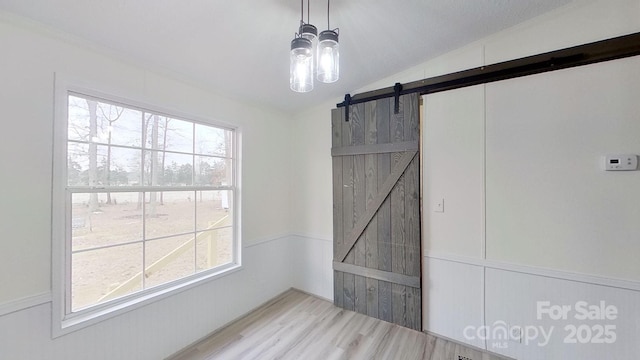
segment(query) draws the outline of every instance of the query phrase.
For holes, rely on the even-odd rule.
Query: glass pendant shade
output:
[[[312,42],[308,39],[300,37],[296,37],[291,41],[290,64],[290,89],[296,92],[308,92],[313,90],[313,57]]]
[[[320,33],[318,37],[317,56],[317,79],[324,83],[333,83],[339,79],[339,50],[338,35],[337,31],[331,30],[325,30]]]

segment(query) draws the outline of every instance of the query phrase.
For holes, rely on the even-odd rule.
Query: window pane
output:
[[[146,239],[175,235],[183,233],[195,231],[195,191],[171,191],[169,192],[148,192],[145,196],[145,212],[146,222],[145,227],[146,235]]]
[[[133,244],[72,254],[72,283],[71,287],[72,299],[72,311],[129,294],[142,289],[142,244]]]
[[[165,136],[168,119],[162,116],[146,113],[143,116],[143,130],[144,128],[143,136],[145,147],[148,148],[158,150],[165,150]]]
[[[68,175],[67,184],[70,186],[101,186],[105,184],[106,178],[106,170],[108,147],[93,143],[89,144],[84,144],[69,142],[67,150],[67,167]]]
[[[193,185],[193,155],[180,154],[152,151],[145,151],[145,185],[181,186]],[[152,170],[157,168],[158,171]]]
[[[196,185],[219,186],[226,186],[232,184],[232,164],[230,159],[216,157],[200,156],[195,156],[196,165],[195,173],[196,177]]]
[[[232,205],[233,195],[232,191],[198,191],[196,194],[197,198],[196,209],[197,223],[196,221],[197,230],[204,230],[228,226],[232,225],[233,213]]]
[[[67,184],[70,186],[88,186],[89,181],[88,178],[88,170],[89,166],[88,159],[88,144],[68,143],[67,152]]]
[[[233,232],[232,228],[228,227],[223,229],[211,230],[198,233],[196,245],[197,263],[197,270],[202,271],[232,262],[233,258]]]
[[[90,139],[89,112],[87,100],[85,99],[73,96],[68,96],[68,139],[88,142]]]
[[[109,147],[106,158],[106,162],[110,164],[110,171],[106,175],[107,177],[104,182],[106,185],[115,186],[135,186],[140,184],[141,170],[141,150],[115,147]]]
[[[108,131],[111,137],[107,143],[114,145],[118,145],[134,147],[141,147],[142,135],[142,112],[137,110],[130,109],[119,106],[100,104],[100,107],[104,107],[105,114],[108,118]]]
[[[193,153],[193,123],[157,115],[147,115],[145,120],[146,136],[146,148],[157,150],[161,150],[182,152]]]
[[[116,144],[125,145],[140,144],[141,132],[140,122],[141,116],[139,111],[125,109],[123,106],[99,101],[92,99],[83,99],[79,97],[69,96],[68,139],[86,142],[91,142],[105,144]],[[137,118],[137,124],[122,119],[126,112],[126,119]]]
[[[145,288],[151,287],[165,283],[191,275],[195,273],[195,255],[194,234],[191,234],[162,239],[145,242]]]
[[[195,124],[195,151],[197,154],[210,155],[215,155],[231,157],[233,131],[213,127],[199,124]]]
[[[142,240],[142,208],[141,203],[142,193],[124,192],[122,193],[73,193],[72,198],[72,215],[71,219],[72,237],[72,251],[118,244],[128,242]]]

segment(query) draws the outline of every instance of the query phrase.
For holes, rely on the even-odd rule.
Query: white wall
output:
[[[333,254],[332,204],[331,145],[331,125],[330,118],[331,104],[326,104],[297,115],[292,125],[292,131],[291,164],[292,179],[291,184],[291,213],[294,247],[298,256],[296,261],[298,271],[294,286],[299,289],[333,300],[333,272],[332,268]]]
[[[484,86],[481,85],[438,94],[424,98],[425,118],[423,122],[423,142],[425,146],[423,153],[423,200],[424,212],[423,231],[426,249],[431,252],[452,253],[479,258],[483,257],[484,247],[484,164]],[[445,213],[434,213],[434,205],[444,198]],[[443,119],[443,121],[432,121],[435,119]]]
[[[0,133],[0,199],[0,359],[157,359],[167,356],[294,285],[297,272],[290,261],[292,244],[290,220],[290,184],[291,116],[248,103],[230,100],[159,73],[146,70],[149,64],[135,64],[124,61],[115,54],[3,12],[0,16],[0,47],[2,51],[0,73],[0,105],[3,129]],[[65,78],[78,79],[99,91],[192,115],[239,126],[242,133],[242,237],[244,248],[244,268],[229,275],[79,331],[51,341],[51,208],[54,72],[65,74]]]
[[[637,259],[640,249],[640,172],[611,173],[603,171],[602,156],[608,154],[640,154],[640,56],[492,84],[486,86],[486,155],[487,259],[600,276],[640,281],[640,263]]]
[[[332,174],[331,169],[332,163],[330,155],[331,147],[331,110],[335,103],[320,106],[295,116],[292,126],[293,134],[291,152],[292,161],[291,165],[292,179],[291,187],[292,195],[292,226],[294,232],[309,237],[329,240],[333,239],[332,220]]]
[[[606,353],[620,359],[637,351],[640,347],[634,339],[640,332],[637,321],[640,309],[640,264],[634,259],[640,252],[638,218],[640,172],[614,173],[602,171],[601,156],[608,153],[640,153],[639,105],[633,98],[640,92],[640,57],[630,58],[441,93],[425,97],[425,183],[424,203],[429,205],[445,197],[445,213],[424,211],[427,297],[425,326],[431,331],[477,346],[479,338],[465,336],[464,328],[485,325],[499,327],[501,322],[513,326],[542,326],[556,331],[549,344],[538,346],[538,340],[526,344],[488,340],[487,346],[491,350],[522,359],[549,358],[601,359]],[[573,306],[580,300],[596,305],[601,301],[616,307],[620,315],[616,320],[578,321],[571,314],[568,321],[536,320],[537,301],[549,301],[553,304]],[[568,345],[563,343],[567,325],[616,325],[617,341],[609,345]],[[443,317],[440,312],[457,313],[457,318]],[[484,176],[478,176],[478,166],[484,167]],[[454,110],[461,103],[466,104],[463,111]],[[466,120],[475,124],[458,128]],[[477,279],[483,270],[486,274],[481,282]],[[478,286],[483,284],[485,289],[478,295]],[[484,223],[484,233],[476,223]],[[474,144],[476,151],[466,151]]]
[[[489,350],[523,359],[578,359],[625,358],[638,351],[640,287],[640,267],[634,257],[640,252],[638,214],[640,173],[606,173],[601,170],[601,156],[608,153],[640,153],[637,96],[640,91],[640,57],[631,58],[440,93],[425,97],[424,164],[425,283],[429,284],[425,304],[427,330],[477,346],[479,338],[466,336],[465,328],[512,326],[537,327],[555,331],[546,345],[538,345],[539,337],[529,343],[492,338],[484,344]],[[575,4],[472,45],[483,48],[484,60],[478,66],[625,34],[640,30],[640,4],[636,1],[601,2]],[[616,319],[587,321],[575,319],[575,308],[566,322],[537,317],[537,301],[548,301],[553,305],[575,306],[578,301],[616,306],[620,315]],[[617,338],[614,344],[564,344],[568,325],[586,326],[593,332],[599,325],[614,325]],[[429,208],[444,197],[446,213],[435,213]],[[438,313],[455,311],[459,309],[457,318],[443,318]],[[479,284],[478,273],[484,274]]]
[[[640,154],[638,121],[639,59],[635,58],[430,95],[425,98],[423,142],[424,327],[431,332],[522,359],[578,359],[625,358],[638,351],[640,287],[640,267],[633,257],[639,253],[638,232],[638,173],[616,174],[600,172],[598,160],[605,153],[627,152]],[[572,4],[359,89],[356,93],[536,54],[640,31],[640,3],[636,0],[590,0]],[[464,337],[464,328],[504,321],[512,325],[556,326],[556,337],[565,331],[561,323],[533,321],[537,300],[547,300],[559,305],[574,305],[578,300],[616,305],[621,315],[612,324],[618,326],[616,344],[595,346],[567,346],[556,338],[546,347],[509,342],[506,346]],[[310,150],[302,140],[293,152],[303,149],[305,156],[294,161],[294,181],[312,179],[312,174],[330,174],[330,112],[337,100],[295,116],[297,138],[306,139],[325,134],[322,142]],[[311,227],[304,225],[309,213],[298,214],[299,232],[330,236],[331,210],[330,181],[313,188],[316,195],[300,188],[294,195],[294,210],[319,209]],[[434,201],[445,198],[445,213],[433,213]],[[566,166],[552,162],[555,155],[568,156]]]

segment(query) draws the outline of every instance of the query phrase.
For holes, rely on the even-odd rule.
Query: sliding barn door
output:
[[[334,241],[334,301],[337,306],[421,331],[421,272],[419,176],[419,99],[417,93],[399,97],[397,113],[394,98],[377,100],[350,106],[348,121],[345,116],[345,108],[334,109],[332,113],[333,201]]]

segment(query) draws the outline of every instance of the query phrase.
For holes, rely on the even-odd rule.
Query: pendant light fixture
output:
[[[309,23],[309,17],[310,11],[309,4],[309,0],[307,0],[307,23],[304,22],[304,0],[301,0],[301,14],[300,25],[298,31],[291,42],[290,59],[290,89],[296,92],[308,92],[314,89],[314,77],[324,83],[331,83],[337,81],[339,77],[339,48],[338,39],[339,29],[330,29],[329,13],[330,7],[329,0],[327,2],[327,30],[321,32],[318,36],[316,27]],[[316,76],[314,76],[314,69],[316,72]]]
[[[314,84],[314,79],[313,72],[314,68],[313,59],[313,42],[317,35],[317,28],[311,24],[305,23],[303,18],[304,12],[304,0],[301,0],[301,13],[300,26],[298,31],[291,42],[290,61],[290,87],[292,91],[305,93],[313,90]]]
[[[338,40],[339,32],[338,28],[331,30],[330,27],[330,0],[327,0],[327,30],[322,31],[318,36],[317,55],[317,79],[324,83],[331,83],[336,82],[339,78],[339,42]]]

